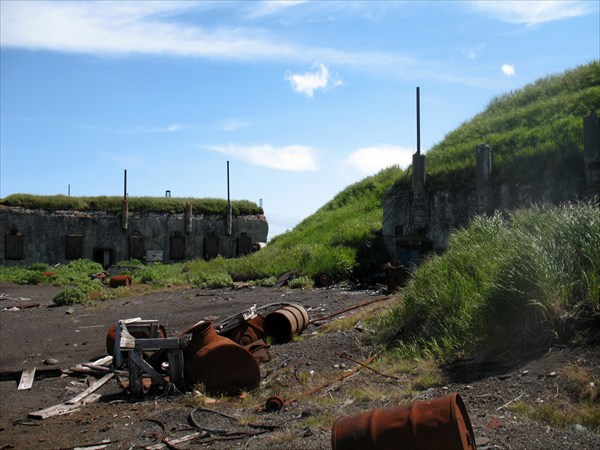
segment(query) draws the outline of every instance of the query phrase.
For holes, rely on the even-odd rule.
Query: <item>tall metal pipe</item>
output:
[[[417,154],[420,155],[420,89],[418,86],[416,89],[416,110],[417,132]]]
[[[230,165],[229,161],[227,161],[227,202],[230,203],[230,171],[229,169]]]
[[[122,228],[125,232],[128,228],[128,205],[127,182],[127,171],[125,168],[124,173],[124,197],[122,203]]]

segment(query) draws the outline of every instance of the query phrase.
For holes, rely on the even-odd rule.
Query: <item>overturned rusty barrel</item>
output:
[[[274,343],[281,343],[290,341],[294,335],[301,333],[308,325],[309,320],[307,311],[301,306],[297,304],[290,304],[272,312],[266,316],[264,323],[264,333],[272,338]]]
[[[425,401],[416,401],[411,404],[395,408],[379,409],[353,416],[338,418],[332,428],[331,441],[333,450],[389,450],[396,449],[419,450],[423,449],[454,450],[472,450],[476,448],[474,433],[464,403],[458,393],[454,393],[449,396]]]
[[[251,319],[242,322],[236,327],[220,335],[228,338],[237,343],[243,346],[249,345],[263,338],[264,336],[264,324],[265,318],[261,315],[257,315]]]
[[[188,345],[183,349],[184,361],[184,374],[188,382],[195,384],[203,384],[207,391],[217,393],[234,393],[255,388],[260,383],[260,372],[259,367],[251,353],[228,338],[217,335],[212,322],[199,322],[181,335],[191,334],[192,338]]]
[[[120,287],[122,286],[127,287],[131,285],[133,281],[132,280],[132,276],[130,275],[125,274],[123,275],[115,275],[110,278],[109,283],[110,287]]]

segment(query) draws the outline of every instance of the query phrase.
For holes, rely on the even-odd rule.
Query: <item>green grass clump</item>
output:
[[[449,241],[449,249],[443,256],[433,256],[415,271],[412,278],[389,312],[379,317],[374,324],[380,342],[388,344],[393,340],[401,353],[410,356],[428,356],[448,363],[458,358],[474,358],[486,360],[511,360],[534,353],[560,338],[561,320],[565,317],[598,317],[600,309],[600,207],[592,202],[558,207],[547,206],[515,211],[504,218],[498,214],[489,218],[477,217],[468,228],[452,234]]]
[[[294,289],[300,289],[312,287],[313,282],[312,281],[309,277],[305,276],[298,276],[300,277],[295,277],[288,280],[287,284],[289,288]]]
[[[53,301],[55,304],[60,306],[78,304],[84,304],[90,302],[90,295],[95,292],[99,291],[103,288],[98,282],[81,283],[76,286],[67,287],[54,296]]]

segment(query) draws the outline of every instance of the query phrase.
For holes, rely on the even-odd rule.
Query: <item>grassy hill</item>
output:
[[[474,177],[475,158],[474,150],[478,144],[486,143],[492,147],[494,171],[498,183],[506,181],[517,182],[530,179],[547,170],[556,171],[565,164],[583,167],[583,129],[582,118],[591,112],[600,110],[600,62],[596,61],[558,75],[548,76],[518,90],[493,99],[485,110],[446,135],[442,142],[438,143],[427,152],[428,183],[439,186]]]
[[[518,180],[544,170],[561,167],[567,164],[583,166],[582,117],[590,112],[600,110],[600,61],[595,61],[559,75],[548,76],[519,90],[493,99],[485,110],[450,133],[427,153],[428,185],[433,186],[461,182],[474,176],[474,148],[481,143],[492,145],[494,170],[503,179]],[[411,170],[404,171],[396,167],[390,167],[347,188],[289,232],[275,237],[267,247],[259,252],[236,260],[195,261],[169,268],[168,274],[147,276],[147,280],[160,279],[176,284],[206,279],[208,273],[221,276],[220,280],[243,279],[248,280],[269,278],[290,270],[309,278],[320,272],[328,272],[336,279],[350,279],[357,275],[362,263],[373,258],[383,258],[379,242],[382,225],[382,200],[387,189],[394,183],[409,183]],[[67,201],[71,209],[101,207],[107,210],[120,210],[120,199],[116,197],[76,198],[57,196],[49,198],[21,195],[4,198],[1,203],[28,206],[34,201],[46,202],[49,208],[64,208]],[[186,201],[191,201],[195,210],[222,212],[225,206],[219,200],[130,198],[130,211],[141,211],[157,208],[170,212],[183,210]],[[251,202],[235,202],[235,213],[252,213],[263,212]]]

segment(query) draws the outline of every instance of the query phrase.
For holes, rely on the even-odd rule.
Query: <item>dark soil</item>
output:
[[[215,290],[174,289],[86,306],[81,305],[54,307],[51,300],[60,287],[1,285],[0,290],[0,369],[2,373],[0,384],[0,449],[40,449],[106,448],[111,449],[165,448],[331,449],[330,431],[335,418],[383,407],[393,407],[416,400],[435,398],[458,392],[464,401],[480,448],[509,449],[600,449],[600,436],[577,424],[559,428],[528,420],[514,412],[510,406],[519,402],[533,407],[571,397],[573,388],[565,374],[571,368],[585,369],[597,383],[600,377],[600,353],[595,345],[575,348],[554,347],[539,357],[508,369],[490,368],[485,373],[468,365],[454,367],[440,383],[419,388],[411,373],[398,373],[396,378],[388,378],[365,368],[340,381],[336,381],[357,365],[341,355],[364,362],[374,351],[360,341],[360,327],[320,334],[313,324],[307,328],[300,339],[270,348],[272,360],[261,365],[261,387],[241,397],[207,397],[195,390],[181,396],[152,391],[140,400],[131,399],[115,378],[98,390],[101,399],[70,414],[41,420],[29,418],[28,414],[63,402],[75,396],[99,377],[88,375],[66,374],[36,379],[30,390],[16,390],[21,370],[34,367],[40,372],[54,368],[67,369],[105,355],[106,329],[120,319],[135,317],[158,320],[172,337],[201,319],[218,320],[248,308],[276,302],[301,303],[313,319],[383,296],[373,291],[355,291],[341,288],[306,290],[255,288]],[[267,397],[274,393],[292,402],[277,412],[264,412],[263,406]],[[172,442],[179,437],[201,432],[196,425],[213,431],[200,438],[167,446],[162,439]],[[205,411],[198,407],[220,412],[239,419],[234,420]],[[306,391],[322,383],[324,388],[309,396]],[[253,427],[247,424],[267,425],[271,428]]]

